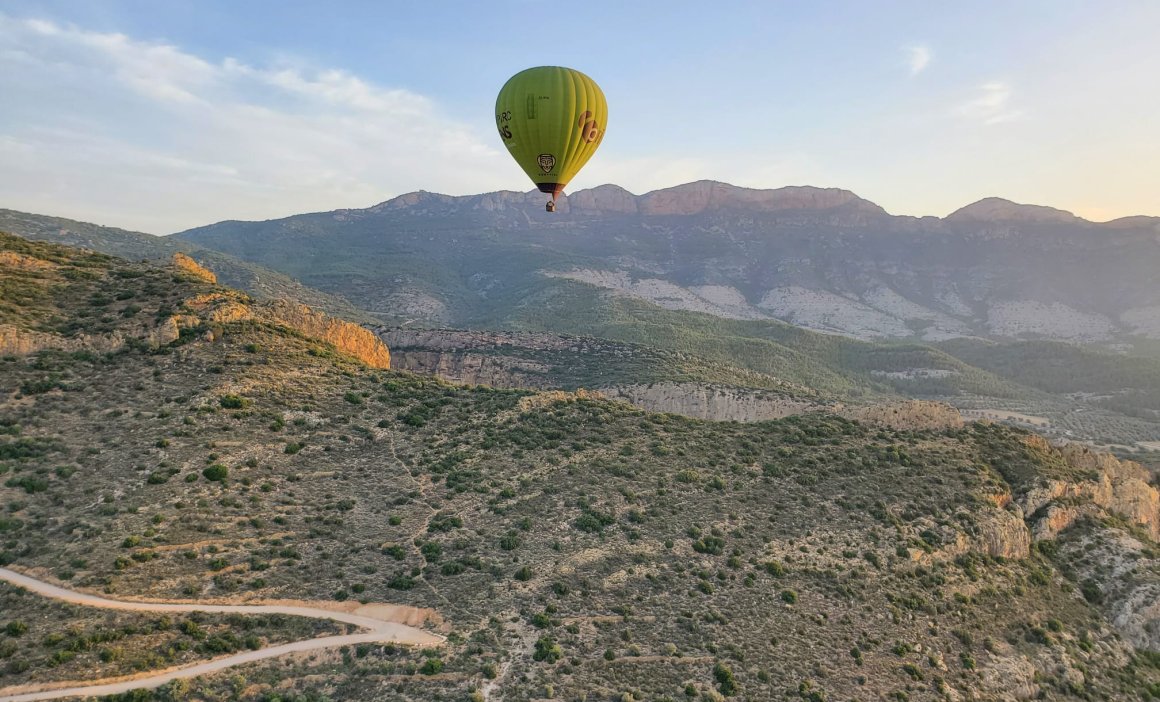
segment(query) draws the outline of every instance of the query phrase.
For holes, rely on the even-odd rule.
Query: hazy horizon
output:
[[[10,100],[0,120],[0,206],[156,233],[169,233],[225,219],[270,219],[303,212],[365,207],[417,189],[459,195],[529,188],[495,136],[492,111],[496,91],[512,73],[531,65],[568,64],[593,76],[609,98],[608,139],[568,191],[612,183],[638,194],[704,179],[764,190],[797,184],[846,189],[899,215],[942,216],[987,196],[1058,208],[1094,221],[1160,213],[1160,140],[1150,122],[1160,111],[1160,97],[1145,78],[1160,71],[1160,51],[1143,30],[1160,22],[1160,5],[1123,0],[1112,7],[1053,2],[985,3],[962,9],[901,2],[882,9],[839,1],[808,8],[755,5],[706,15],[672,4],[625,7],[596,2],[584,16],[561,19],[559,41],[544,35],[543,15],[519,0],[450,10],[349,3],[342,12],[255,2],[239,9],[224,2],[173,3],[149,8],[117,0],[86,3],[13,1],[0,14],[0,88]]]

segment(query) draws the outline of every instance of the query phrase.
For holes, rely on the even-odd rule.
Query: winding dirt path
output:
[[[397,643],[420,646],[439,645],[445,638],[404,624],[374,617],[375,607],[366,607],[367,614],[351,613],[318,607],[283,605],[242,605],[188,604],[119,601],[66,589],[5,568],[0,568],[0,579],[38,594],[79,605],[112,609],[151,612],[189,612],[255,614],[279,614],[329,620],[356,625],[364,629],[362,633],[315,638],[229,655],[206,662],[171,669],[138,677],[128,677],[98,684],[79,685],[74,682],[31,684],[0,690],[0,702],[31,702],[39,700],[111,695],[141,688],[155,688],[176,679],[193,677],[219,671],[230,667],[287,654],[364,643]]]

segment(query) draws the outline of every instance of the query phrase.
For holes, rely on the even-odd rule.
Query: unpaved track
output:
[[[122,610],[153,612],[184,612],[291,615],[353,624],[367,630],[361,633],[309,639],[231,655],[206,662],[168,670],[152,675],[102,684],[53,688],[51,683],[40,685],[22,685],[18,694],[6,693],[0,688],[0,702],[28,702],[71,697],[112,695],[140,688],[155,688],[175,679],[195,677],[242,664],[292,653],[357,644],[391,642],[421,646],[437,645],[444,641],[443,637],[406,625],[363,615],[307,606],[182,604],[118,601],[62,588],[5,568],[0,568],[0,579],[41,595],[79,605]]]

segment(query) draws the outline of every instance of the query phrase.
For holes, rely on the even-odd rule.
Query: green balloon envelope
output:
[[[553,202],[580,169],[585,165],[602,141],[607,123],[607,103],[599,86],[588,76],[576,70],[562,67],[547,66],[527,69],[516,74],[505,83],[496,100],[496,125],[509,152],[541,192],[551,194]]]

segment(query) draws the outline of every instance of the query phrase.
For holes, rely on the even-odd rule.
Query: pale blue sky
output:
[[[1160,3],[1155,0],[976,2],[619,2],[547,3],[526,1],[309,3],[200,0],[5,0],[0,11],[0,205],[162,233],[229,218],[262,219],[313,210],[366,206],[417,188],[457,194],[531,187],[494,135],[493,97],[509,75],[530,65],[557,64],[578,68],[598,80],[610,103],[610,125],[601,149],[569,190],[614,182],[638,193],[707,177],[754,188],[804,184],[848,188],[898,214],[941,215],[987,195],[1055,206],[1098,220],[1133,214],[1160,215],[1160,51]]]

